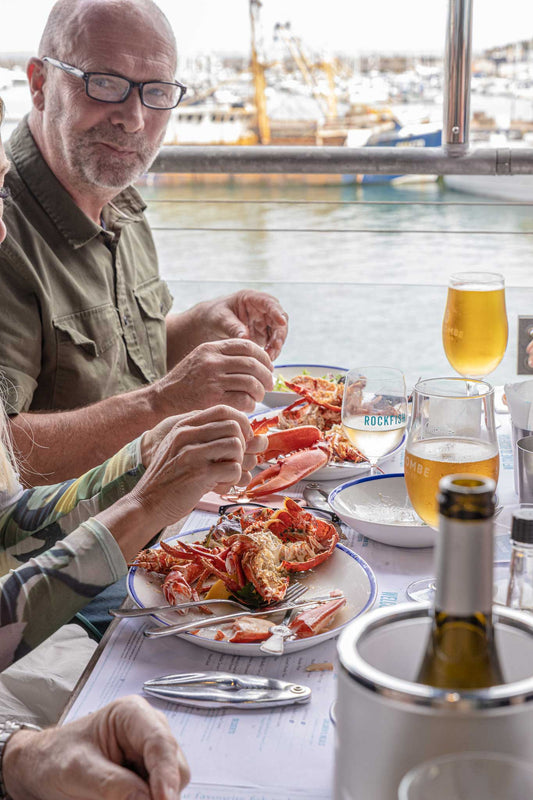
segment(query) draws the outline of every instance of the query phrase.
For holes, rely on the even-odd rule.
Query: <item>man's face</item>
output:
[[[170,111],[154,110],[142,105],[137,86],[124,103],[103,103],[86,96],[84,81],[47,64],[44,88],[43,133],[50,165],[59,179],[65,184],[81,189],[93,187],[122,189],[146,171],[156,157],[166,129]],[[91,36],[90,28],[78,48],[76,59],[68,62],[82,70],[118,74],[137,82],[152,80],[174,81],[174,67],[175,55],[171,44],[160,39],[155,43],[150,31],[139,31],[126,24],[119,30],[99,31]]]
[[[3,188],[4,180],[6,174],[8,170],[9,166],[3,147],[1,140],[0,141],[0,190]],[[6,229],[2,219],[3,215],[3,200],[0,191],[0,244],[5,239],[6,233]]]

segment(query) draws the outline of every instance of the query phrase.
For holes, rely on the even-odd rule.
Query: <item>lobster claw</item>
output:
[[[286,455],[295,451],[310,448],[317,444],[323,440],[323,435],[317,427],[311,425],[307,425],[283,430],[275,431],[268,434],[268,445],[266,450],[260,454],[259,461],[262,462],[268,461],[281,455]]]
[[[269,467],[253,478],[244,491],[244,496],[253,499],[263,497],[272,493],[280,492],[296,483],[321,467],[326,465],[328,461],[328,454],[322,449],[318,447],[312,447],[291,454],[286,457],[279,459],[277,463]]]

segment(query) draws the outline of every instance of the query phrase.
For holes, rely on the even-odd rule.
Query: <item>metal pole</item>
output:
[[[472,8],[473,0],[449,0],[445,55],[445,73],[444,116],[443,145],[451,155],[461,155],[468,147],[470,103],[471,58],[472,22]]]

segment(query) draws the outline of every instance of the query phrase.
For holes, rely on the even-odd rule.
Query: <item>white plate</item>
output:
[[[335,488],[329,495],[328,502],[336,514],[351,528],[373,540],[389,545],[405,547],[427,547],[435,545],[435,532],[415,514],[408,497],[403,473],[372,476],[345,483]]]
[[[345,462],[332,463],[318,469],[306,477],[307,480],[311,478],[315,481],[338,481],[347,479],[356,475],[360,477],[370,470],[370,464],[366,461],[357,462],[343,461]],[[274,416],[285,408],[285,406],[268,411],[258,412],[249,416],[250,419],[257,419],[268,418]],[[378,460],[379,465],[393,456],[403,445],[405,440],[405,433],[398,445],[390,454]],[[271,465],[268,463],[258,465],[258,469],[264,469]]]
[[[308,648],[325,640],[337,636],[345,625],[373,606],[377,592],[377,584],[373,572],[364,560],[343,545],[338,543],[331,557],[314,570],[297,574],[297,580],[308,586],[308,592],[304,595],[306,599],[326,593],[333,589],[340,589],[348,601],[338,615],[336,627],[314,636],[285,643],[285,652],[289,653]],[[130,597],[141,608],[165,603],[161,588],[162,578],[131,566],[128,576],[127,585]],[[197,634],[188,633],[180,634],[180,637],[205,648],[228,654],[252,656],[264,656],[259,643],[235,643],[213,640],[217,627],[200,629]],[[173,612],[165,612],[151,616],[162,626],[197,619],[205,619],[205,615],[179,615]],[[179,535],[166,540],[170,542],[180,539],[190,542],[203,540],[209,529],[202,529]],[[235,611],[235,607],[221,605],[220,613]],[[270,620],[281,621],[277,616],[271,615]],[[283,617],[282,611],[278,617]]]
[[[342,373],[346,373],[350,370],[344,367],[324,365],[294,364],[276,365],[274,367],[274,381],[278,375],[290,380],[304,371],[312,377],[323,377],[329,374],[336,375]],[[263,401],[264,404],[271,407],[285,406],[291,404],[302,395],[288,391],[273,391],[266,392]]]

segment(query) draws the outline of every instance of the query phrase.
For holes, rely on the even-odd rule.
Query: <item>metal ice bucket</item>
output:
[[[426,686],[413,681],[421,661],[430,627],[430,604],[410,603],[371,611],[346,627],[338,641],[339,673],[335,709],[336,721],[335,800],[396,800],[398,786],[404,774],[414,766],[435,756],[466,750],[488,751],[512,754],[531,760],[533,751],[533,615],[500,607],[494,609],[496,639],[506,683],[500,686],[474,691],[447,691]]]

